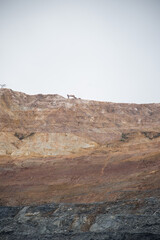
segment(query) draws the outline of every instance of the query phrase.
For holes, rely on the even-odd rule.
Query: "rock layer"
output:
[[[55,239],[59,240],[63,239],[67,240],[71,239],[78,240],[98,240],[102,239],[109,240],[125,240],[123,239],[132,240],[156,240],[160,239],[160,200],[152,197],[152,198],[130,200],[126,201],[122,201],[88,204],[51,204],[38,206],[12,207],[0,207],[0,226],[1,224],[0,233],[1,239],[6,240],[17,240],[26,239],[30,240],[43,239]]]
[[[57,202],[87,203],[103,201],[112,201],[118,199],[132,199],[138,197],[144,198],[153,196],[159,198],[160,174],[160,104],[129,104],[89,101],[80,99],[67,99],[58,95],[29,95],[7,89],[0,89],[0,201],[1,205],[13,205],[40,204],[52,202]]]

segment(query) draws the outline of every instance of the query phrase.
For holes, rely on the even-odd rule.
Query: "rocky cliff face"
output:
[[[143,197],[159,197],[160,175],[160,104],[126,104],[103,102],[90,101],[79,99],[67,99],[58,95],[29,95],[7,89],[0,89],[0,197],[1,205],[14,205],[39,204],[53,202],[87,203],[120,199],[130,199],[138,196]]]
[[[100,203],[88,204],[50,204],[38,206],[14,207],[0,207],[0,222],[1,226],[0,231],[0,239],[7,240],[35,240],[39,239],[56,240],[109,240],[156,240],[160,239],[160,200],[152,197],[141,200],[139,199],[132,200]]]
[[[0,213],[0,239],[6,240],[37,239],[95,240],[106,239],[121,240],[130,239],[153,240],[160,239],[160,119],[160,104],[120,104],[104,102],[88,101],[80,99],[67,99],[57,95],[36,95],[32,96],[6,89],[0,89]]]

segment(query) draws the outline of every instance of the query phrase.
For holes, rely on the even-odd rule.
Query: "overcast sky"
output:
[[[59,94],[66,97],[66,94],[74,94],[78,97],[86,99],[90,99],[113,102],[134,102],[139,103],[160,102],[160,0],[0,0],[0,84],[5,83],[7,87],[17,91],[21,91],[29,94],[44,93],[48,93]]]

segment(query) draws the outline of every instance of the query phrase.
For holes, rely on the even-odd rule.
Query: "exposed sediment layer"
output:
[[[129,199],[139,197],[149,197],[153,196],[157,197],[156,192],[160,185],[160,104],[129,104],[115,103],[91,101],[79,99],[67,99],[58,95],[29,95],[7,89],[0,89],[0,205],[13,205],[40,204],[54,202],[89,203],[103,201],[112,201],[118,199]]]

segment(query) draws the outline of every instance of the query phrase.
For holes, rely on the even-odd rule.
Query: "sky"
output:
[[[67,94],[73,94],[80,98],[111,102],[138,103],[160,103],[160,0],[0,0],[0,84],[6,84],[7,88],[24,92],[28,94],[58,94],[66,97]]]

